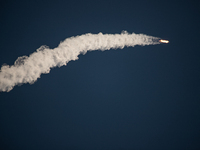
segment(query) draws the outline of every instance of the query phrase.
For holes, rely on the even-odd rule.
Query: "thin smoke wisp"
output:
[[[32,84],[39,78],[41,74],[45,74],[49,73],[51,68],[56,67],[60,67],[67,64],[69,61],[78,59],[78,55],[87,53],[89,51],[100,50],[104,51],[105,50],[115,49],[119,48],[122,49],[126,46],[129,47],[133,47],[136,45],[140,45],[142,46],[147,45],[151,45],[160,44],[159,38],[142,34],[136,34],[134,33],[130,34],[124,30],[121,34],[101,34],[103,33],[95,34],[90,33],[78,36],[72,37],[66,39],[58,45],[58,47],[51,49],[46,46],[42,46],[33,53],[27,56],[18,57],[13,66],[5,65],[2,66],[0,72],[0,91],[7,92],[13,89],[15,85],[20,85],[24,83],[28,83]]]

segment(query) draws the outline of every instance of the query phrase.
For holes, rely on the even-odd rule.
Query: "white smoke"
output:
[[[82,53],[83,54],[87,53],[87,51],[100,50],[106,50],[119,48],[123,49],[126,45],[127,47],[131,46],[133,47],[136,45],[149,45],[160,44],[157,37],[148,36],[143,34],[136,34],[134,33],[130,34],[124,31],[120,34],[101,34],[103,33],[95,34],[90,33],[79,36],[73,37],[68,38],[59,44],[59,46],[53,49],[50,49],[46,46],[41,46],[36,52],[32,53],[29,57],[27,56],[18,57],[13,66],[5,65],[2,66],[0,72],[0,91],[5,91],[9,92],[16,85],[20,85],[24,83],[28,83],[32,84],[39,78],[41,74],[49,73],[51,68],[58,66],[59,67],[67,64],[69,61],[78,59],[78,55]]]

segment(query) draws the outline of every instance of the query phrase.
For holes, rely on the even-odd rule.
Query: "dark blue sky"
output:
[[[199,35],[200,31],[200,2],[196,0],[170,0],[166,1],[156,0],[112,0],[86,0],[82,1],[70,0],[65,1],[57,0],[34,0],[4,1],[0,2],[0,66],[5,63],[12,65],[19,56],[29,55],[42,45],[46,45],[53,49],[66,38],[87,33],[119,33],[123,30],[160,37],[169,40],[170,44],[165,44],[119,49],[102,52],[98,51],[90,52],[85,55],[80,55],[79,60],[69,62],[67,66],[52,69],[50,73],[41,75],[37,82],[32,85],[26,84],[16,87],[8,93],[0,93],[0,148],[4,150],[109,150],[162,150],[200,149],[200,49]]]

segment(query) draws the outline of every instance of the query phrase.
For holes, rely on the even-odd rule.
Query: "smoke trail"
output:
[[[136,34],[134,33],[130,34],[124,31],[120,34],[101,34],[103,33],[95,34],[90,33],[79,36],[73,37],[68,38],[59,44],[59,46],[53,49],[50,49],[46,46],[41,46],[36,52],[32,53],[29,57],[27,56],[18,57],[13,66],[5,65],[2,66],[0,72],[0,91],[5,91],[9,92],[16,85],[20,85],[24,83],[28,83],[32,84],[39,78],[42,73],[49,73],[51,68],[58,66],[59,67],[65,65],[72,60],[77,60],[80,53],[84,54],[88,51],[99,50],[106,50],[119,48],[123,49],[126,45],[127,47],[131,46],[133,47],[136,45],[143,45],[160,44],[157,37],[148,36],[143,34]]]

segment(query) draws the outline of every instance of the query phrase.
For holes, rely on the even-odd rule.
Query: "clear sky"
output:
[[[109,150],[155,150],[200,149],[200,58],[199,43],[200,5],[199,0],[170,0],[166,1],[156,0],[79,0],[47,0],[12,0],[8,1],[4,0],[0,2],[0,65],[6,64],[13,65],[18,56],[29,55],[42,45],[46,45],[53,49],[66,38],[87,33],[105,33],[114,34],[126,30],[131,33],[141,33],[169,40],[170,44],[164,44],[145,46],[138,46],[101,52],[97,51],[89,52],[84,55],[80,55],[79,60],[70,62],[64,67],[53,68],[49,74],[43,74],[33,85],[25,84],[15,87],[11,92],[0,92],[0,148],[4,150]]]

